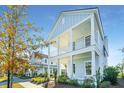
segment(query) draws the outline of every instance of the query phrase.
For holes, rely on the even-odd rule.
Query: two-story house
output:
[[[57,63],[57,75],[59,76],[63,74],[67,75],[70,79],[76,79],[80,81],[83,81],[85,78],[90,76],[95,77],[96,73],[96,72],[100,67],[100,71],[101,75],[103,74],[103,70],[106,65],[107,65],[108,49],[108,45],[107,38],[103,30],[102,23],[100,18],[100,14],[98,9],[96,8],[94,9],[89,9],[69,11],[65,11],[61,13],[52,30],[48,38],[48,42],[52,44],[49,45],[48,53],[48,57],[49,65],[51,62],[55,63],[53,62]],[[48,72],[50,76],[50,66],[48,66]]]

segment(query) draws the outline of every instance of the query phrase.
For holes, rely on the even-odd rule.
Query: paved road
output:
[[[119,86],[120,88],[124,88],[124,79],[118,79]]]
[[[17,77],[13,77],[13,83],[25,82],[29,82],[31,80],[29,79],[21,79]],[[7,81],[5,82],[0,83],[0,86],[7,85]]]

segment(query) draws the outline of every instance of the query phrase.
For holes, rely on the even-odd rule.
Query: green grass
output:
[[[119,73],[118,76],[118,78],[124,78],[124,76],[122,76],[122,73]]]
[[[17,83],[14,83],[13,86],[13,88],[24,88],[21,84]],[[0,86],[0,88],[7,88],[7,85],[3,85],[5,86]]]
[[[0,77],[0,82],[3,82],[7,80],[7,76],[4,75],[3,77]]]

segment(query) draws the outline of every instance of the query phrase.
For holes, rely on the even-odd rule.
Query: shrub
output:
[[[31,81],[33,83],[39,84],[49,81],[49,78],[47,77],[35,77],[37,78],[32,78]]]
[[[110,82],[108,81],[104,81],[100,84],[100,88],[109,88],[110,86]]]
[[[119,72],[118,71],[115,67],[106,67],[108,68],[104,69],[103,80],[106,81],[110,81],[112,85],[116,84],[117,82],[117,77]]]
[[[67,83],[68,77],[64,75],[62,75],[58,77],[58,83],[68,84]]]
[[[93,78],[88,78],[84,80],[82,87],[85,88],[94,88],[95,87],[94,80]]]
[[[75,86],[78,86],[79,85],[77,80],[67,80],[67,84]]]

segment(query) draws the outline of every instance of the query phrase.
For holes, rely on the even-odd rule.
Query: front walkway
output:
[[[30,82],[21,82],[18,84],[20,84],[25,88],[43,88],[42,85],[37,85]]]

